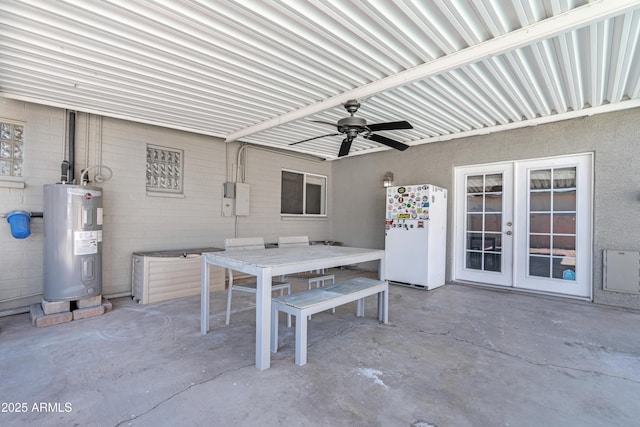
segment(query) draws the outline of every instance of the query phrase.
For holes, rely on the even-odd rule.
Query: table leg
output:
[[[259,370],[267,370],[270,366],[270,345],[271,323],[271,293],[272,277],[270,268],[266,268],[261,270],[257,278],[256,311],[256,368]]]
[[[379,294],[378,295],[378,306],[379,318],[384,324],[388,323],[388,298],[389,294],[388,290],[389,288],[387,283],[387,290]],[[380,260],[379,267],[379,280],[386,280],[385,273],[385,261],[384,254]]]
[[[205,254],[201,258],[201,333],[206,334],[209,329],[210,299],[209,290],[209,272],[207,260]]]

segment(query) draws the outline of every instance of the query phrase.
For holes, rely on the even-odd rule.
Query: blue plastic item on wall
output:
[[[11,211],[7,216],[7,220],[10,224],[12,236],[17,239],[22,239],[28,237],[30,234],[30,213],[25,211]]]

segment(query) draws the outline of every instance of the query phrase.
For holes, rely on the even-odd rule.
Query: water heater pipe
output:
[[[43,218],[44,216],[43,212],[28,212],[30,217],[33,218]],[[0,213],[0,218],[6,218],[9,213]]]
[[[68,134],[68,152],[69,166],[67,176],[68,182],[73,183],[74,179],[75,150],[75,129],[76,115],[75,111],[69,111]]]

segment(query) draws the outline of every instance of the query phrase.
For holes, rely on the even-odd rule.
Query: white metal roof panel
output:
[[[333,122],[348,115],[340,104],[351,98],[363,103],[357,114],[369,123],[408,120],[415,129],[379,132],[410,145],[426,143],[620,109],[640,107],[640,0],[591,1],[581,0],[479,0],[471,2],[455,0],[411,1],[363,0],[186,1],[182,0],[27,1],[4,0],[0,17],[0,96],[185,130],[335,159],[343,135],[314,139],[294,146],[290,143],[337,131],[312,119]],[[388,148],[359,136],[354,140],[351,155]]]

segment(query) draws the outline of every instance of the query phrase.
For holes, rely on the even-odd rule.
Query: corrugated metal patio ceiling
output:
[[[169,1],[114,0],[110,1],[3,1],[0,22],[0,96],[189,131],[335,159],[343,136],[326,137],[291,146],[293,142],[335,132],[335,128],[310,120],[335,121],[348,115],[341,105],[351,98],[363,103],[357,115],[371,123],[408,120],[415,129],[379,132],[385,136],[414,145],[640,106],[640,0],[551,0],[403,1],[375,0]],[[350,155],[389,149],[359,136],[354,141]]]

